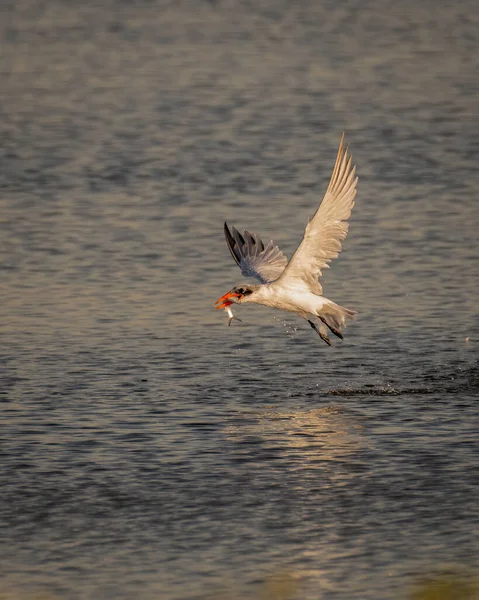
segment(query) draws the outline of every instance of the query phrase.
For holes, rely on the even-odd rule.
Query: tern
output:
[[[303,238],[289,262],[281,250],[271,240],[265,247],[258,234],[244,231],[243,235],[233,227],[231,231],[225,221],[224,231],[228,247],[243,276],[256,278],[261,283],[236,286],[216,301],[216,309],[226,309],[230,318],[229,325],[234,316],[230,308],[232,304],[256,303],[294,313],[305,319],[327,345],[331,345],[326,327],[336,336],[343,339],[341,331],[348,321],[357,315],[356,311],[343,307],[324,297],[319,279],[330,261],[338,256],[342,248],[341,242],[345,239],[348,231],[348,222],[354,203],[358,179],[355,175],[356,167],[352,165],[352,158],[344,141],[343,133],[332,175],[326,192],[316,212],[306,226]]]

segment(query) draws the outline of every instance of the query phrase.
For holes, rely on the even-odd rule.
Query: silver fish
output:
[[[239,318],[235,316],[230,307],[231,306],[227,306],[226,305],[225,310],[229,317],[228,326],[231,326],[231,322],[234,320],[238,320],[239,322],[243,322]]]

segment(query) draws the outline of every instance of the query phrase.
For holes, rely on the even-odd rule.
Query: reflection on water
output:
[[[276,440],[281,442],[286,457],[298,457],[305,467],[315,463],[340,459],[344,460],[366,443],[364,438],[361,434],[361,422],[346,414],[344,410],[334,406],[327,406],[321,409],[303,410],[292,412],[280,411],[275,407],[269,410],[253,411],[248,414],[247,425],[240,428],[232,427],[228,428],[228,436],[231,441],[248,449],[251,445],[268,443],[268,440]]]
[[[130,3],[117,0],[80,4],[23,0],[0,7],[1,130],[0,293],[0,441],[1,593],[8,598],[194,600],[218,597],[385,600],[404,597],[423,576],[433,575],[418,592],[418,598],[440,589],[433,574],[459,564],[474,573],[478,561],[477,397],[478,381],[477,224],[479,219],[477,153],[478,12],[472,0],[440,6],[431,2],[254,2]],[[357,200],[343,254],[323,277],[326,296],[360,312],[344,340],[327,349],[305,323],[260,307],[237,307],[241,323],[228,329],[224,316],[213,310],[213,301],[241,279],[223,240],[223,220],[275,240],[290,257],[323,192],[343,129],[347,135],[360,176]],[[442,586],[459,594],[463,579],[460,571]]]

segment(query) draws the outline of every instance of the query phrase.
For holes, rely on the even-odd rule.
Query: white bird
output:
[[[227,244],[234,259],[245,277],[254,277],[261,282],[255,285],[246,284],[235,287],[216,301],[216,308],[227,310],[231,321],[232,313],[230,308],[232,304],[256,303],[295,313],[306,320],[327,344],[331,345],[325,326],[334,334],[342,339],[341,328],[346,326],[346,322],[356,316],[357,312],[341,306],[324,297],[322,287],[318,280],[330,261],[337,257],[342,248],[341,241],[345,239],[348,231],[348,220],[352,210],[356,193],[357,179],[351,156],[344,142],[344,133],[341,140],[334,168],[328,188],[318,209],[306,226],[303,239],[289,262],[283,253],[271,240],[266,248],[258,235],[244,231],[243,236],[234,228],[230,231],[226,222],[224,228]]]

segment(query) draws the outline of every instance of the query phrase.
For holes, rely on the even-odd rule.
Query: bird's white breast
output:
[[[325,303],[325,299],[321,296],[314,294],[308,290],[291,287],[287,287],[283,285],[275,285],[274,283],[262,286],[258,293],[258,302],[267,306],[293,312],[302,312],[315,314]]]

